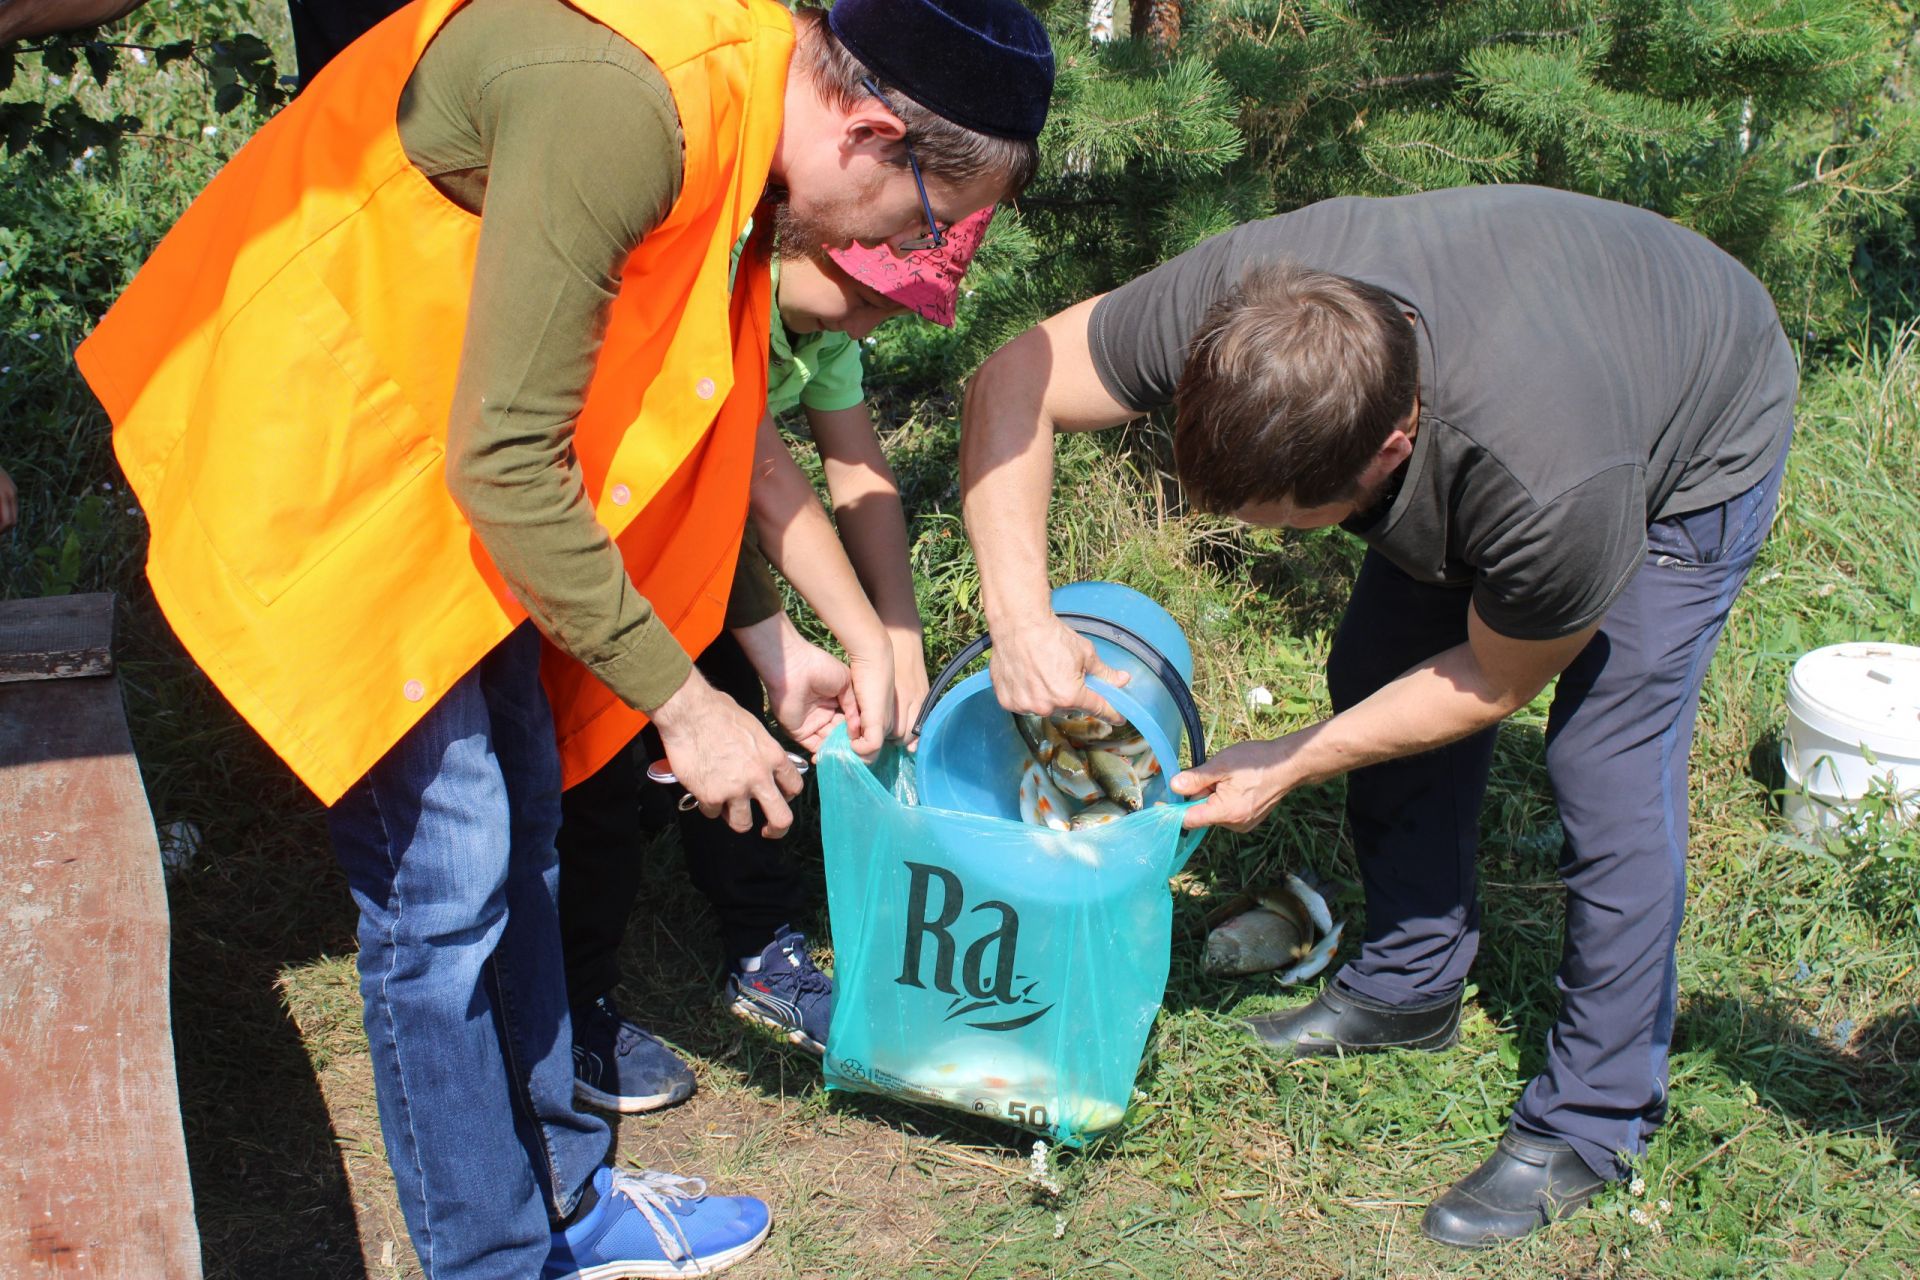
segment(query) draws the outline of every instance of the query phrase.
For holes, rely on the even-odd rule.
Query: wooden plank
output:
[[[0,602],[0,682],[8,682],[103,675],[112,672],[113,595],[107,592]]]
[[[117,680],[107,677],[0,684],[0,1064],[0,1277],[195,1280],[201,1275],[169,1023],[167,902],[153,825],[125,724]]]

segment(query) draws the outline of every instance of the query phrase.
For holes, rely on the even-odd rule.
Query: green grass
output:
[[[736,1275],[935,1278],[1475,1275],[1877,1277],[1920,1273],[1920,837],[1888,829],[1828,842],[1791,836],[1772,811],[1786,669],[1799,651],[1844,638],[1920,641],[1920,338],[1890,326],[1822,356],[1809,374],[1779,523],[1732,618],[1708,681],[1694,754],[1692,879],[1669,1121],[1642,1165],[1643,1194],[1620,1189],[1544,1236],[1493,1255],[1459,1256],[1418,1240],[1420,1208],[1483,1155],[1539,1055],[1552,1012],[1562,910],[1537,704],[1503,732],[1484,819],[1485,934],[1461,1050],[1447,1055],[1288,1065],[1252,1050],[1235,1018],[1302,998],[1264,978],[1222,983],[1199,973],[1197,928],[1208,909],[1251,879],[1305,866],[1332,880],[1349,920],[1361,907],[1336,784],[1296,795],[1260,833],[1215,836],[1177,882],[1172,978],[1126,1132],[1053,1166],[1057,1194],[1028,1177],[1026,1140],[962,1116],[822,1092],[816,1065],[725,1018],[710,981],[712,920],[662,839],[628,944],[626,1001],[690,1053],[703,1089],[685,1108],[620,1126],[623,1158],[711,1171],[773,1200],[781,1224],[769,1248]],[[352,912],[312,802],[182,657],[138,576],[145,533],[110,459],[103,419],[69,364],[72,347],[150,244],[224,156],[242,122],[209,119],[196,83],[150,75],[110,91],[140,108],[163,141],[134,142],[119,170],[41,175],[17,160],[0,165],[0,388],[8,409],[0,460],[22,485],[25,519],[0,541],[0,592],[120,591],[122,678],[156,819],[199,824],[206,852],[173,886],[175,1030],[189,1148],[209,1276],[414,1275],[387,1178],[358,1018]],[[1120,440],[1065,442],[1053,545],[1055,578],[1117,577],[1166,602],[1196,642],[1199,693],[1213,742],[1282,732],[1326,710],[1321,667],[1358,549],[1336,534],[1278,537],[1174,516],[1163,442],[1139,427]],[[951,391],[881,398],[913,519],[914,561],[936,661],[955,652],[983,626],[971,556],[959,527]],[[882,368],[904,375],[913,345],[881,343]],[[1243,694],[1257,683],[1275,694],[1274,709],[1250,712]],[[796,852],[818,874],[818,847],[802,836]],[[60,92],[24,77],[12,94]]]

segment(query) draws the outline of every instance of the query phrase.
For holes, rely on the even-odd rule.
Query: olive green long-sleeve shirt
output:
[[[670,90],[658,70],[633,44],[559,0],[475,0],[450,18],[420,60],[402,95],[397,123],[406,154],[448,199],[482,218],[470,309],[448,436],[448,486],[499,571],[541,630],[588,667],[628,704],[650,711],[677,691],[690,669],[689,657],[631,582],[609,534],[595,517],[570,445],[625,260],[670,210],[681,188],[683,139]]]

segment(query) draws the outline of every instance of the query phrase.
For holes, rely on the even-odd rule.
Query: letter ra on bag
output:
[[[909,876],[902,969],[896,984],[925,990],[929,987],[953,998],[944,1017],[949,1021],[987,1012],[983,1020],[967,1020],[965,1026],[988,1031],[1012,1031],[1037,1021],[1054,1007],[1032,998],[1038,984],[1015,972],[1020,922],[1016,909],[1004,901],[988,900],[966,910],[964,886],[956,875],[947,868],[907,861]],[[970,935],[986,925],[962,950],[955,934]],[[972,917],[987,912],[989,919],[976,921]]]

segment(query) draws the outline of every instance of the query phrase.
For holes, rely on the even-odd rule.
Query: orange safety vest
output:
[[[470,294],[480,220],[445,199],[406,157],[395,125],[399,94],[430,40],[464,0],[416,0],[355,43],[237,154],[182,217],[76,355],[80,368],[113,419],[116,454],[150,521],[149,580],[171,626],[225,696],[323,802],[331,804],[525,616],[454,503],[444,480],[444,449]],[[573,441],[589,498],[621,550],[633,582],[688,651],[698,653],[719,633],[744,523],[754,434],[765,405],[771,297],[764,255],[750,255],[729,293],[730,253],[760,197],[779,134],[794,30],[775,0],[570,0],[645,52],[669,81],[686,141],[680,199],[627,262]],[[568,785],[598,769],[646,723],[581,666],[549,647],[544,670]]]

